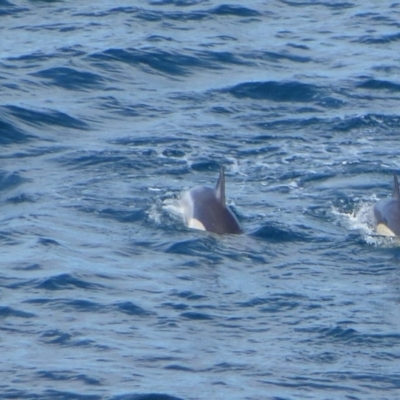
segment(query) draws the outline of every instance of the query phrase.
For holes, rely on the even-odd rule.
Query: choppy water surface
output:
[[[220,399],[395,399],[400,390],[400,252],[395,240],[378,238],[371,229],[370,206],[378,199],[391,196],[393,171],[399,171],[400,125],[400,4],[393,1],[367,2],[260,1],[250,2],[189,1],[81,2],[2,0],[0,4],[0,217],[1,221],[0,392],[3,399],[133,399],[137,400]],[[220,165],[226,167],[227,197],[247,234],[220,237],[186,228],[165,206],[183,190],[196,185],[214,186]]]

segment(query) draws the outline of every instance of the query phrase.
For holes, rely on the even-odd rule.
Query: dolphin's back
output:
[[[185,220],[187,227],[208,231],[219,234],[238,234],[242,233],[239,223],[232,211],[226,206],[225,189],[225,178],[223,166],[221,167],[219,177],[215,188],[201,187],[196,187],[184,193],[182,197],[182,202]]]
[[[220,234],[227,234],[225,233],[237,234],[241,233],[241,228],[236,218],[229,208],[222,204],[216,195],[215,190],[211,188],[203,187],[197,187],[187,192],[184,197],[188,213],[186,220],[188,226]]]

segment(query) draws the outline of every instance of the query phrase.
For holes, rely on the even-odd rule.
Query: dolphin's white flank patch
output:
[[[376,227],[376,231],[379,235],[391,237],[395,237],[396,235],[391,229],[384,224],[383,223],[379,223]]]
[[[193,218],[189,220],[187,224],[188,227],[194,229],[206,231],[206,230],[203,224],[198,220],[194,218]]]

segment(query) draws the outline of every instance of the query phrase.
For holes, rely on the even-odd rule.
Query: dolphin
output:
[[[389,199],[379,201],[375,204],[373,209],[374,213],[376,229],[377,233],[381,235],[388,236],[400,236],[400,195],[398,179],[394,173],[394,184],[393,197]]]
[[[186,225],[190,228],[202,230],[220,234],[238,234],[243,233],[237,219],[230,209],[226,206],[225,195],[225,178],[223,166],[221,167],[218,181],[216,185],[215,189],[207,187],[195,187],[183,193],[181,197],[181,204]]]

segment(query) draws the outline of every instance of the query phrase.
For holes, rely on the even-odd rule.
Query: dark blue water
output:
[[[247,2],[191,1],[81,2],[0,0],[0,285],[0,397],[4,399],[166,400],[187,399],[396,399],[400,392],[400,249],[395,240],[378,238],[371,229],[370,208],[374,201],[391,196],[393,171],[400,172],[400,4],[394,1],[261,1]],[[226,166],[227,197],[247,234],[220,237],[186,228],[166,207],[182,190],[198,185],[214,186],[220,165]]]

